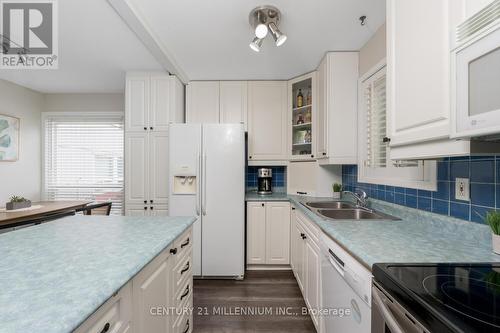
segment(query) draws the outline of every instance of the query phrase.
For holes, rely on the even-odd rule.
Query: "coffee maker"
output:
[[[269,168],[259,168],[258,171],[258,194],[266,195],[267,194],[272,194],[272,170]]]

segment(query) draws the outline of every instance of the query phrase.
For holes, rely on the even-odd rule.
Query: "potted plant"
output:
[[[342,190],[342,185],[338,183],[334,183],[332,186],[333,190],[333,198],[336,199],[340,199],[340,195]]]
[[[493,251],[498,254],[500,254],[500,212],[495,211],[491,211],[486,214],[486,219],[485,217],[486,222],[490,227],[492,231],[492,243]]]
[[[11,196],[9,201],[6,205],[6,210],[13,210],[31,207],[31,201],[26,199],[23,197],[15,196]]]

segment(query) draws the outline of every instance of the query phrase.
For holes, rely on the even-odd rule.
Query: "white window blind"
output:
[[[387,132],[386,127],[386,75],[380,75],[365,83],[364,88],[364,97],[366,105],[366,129],[367,133],[366,152],[366,166],[371,167],[387,167],[387,145],[384,141]]]
[[[73,115],[64,114],[56,115],[44,115],[45,136],[44,141],[44,192],[46,200],[88,200],[98,202],[112,201],[112,215],[122,215],[124,192],[124,142],[123,115],[119,114],[87,115],[83,114]]]

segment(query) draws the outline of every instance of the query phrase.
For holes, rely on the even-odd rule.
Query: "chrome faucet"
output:
[[[344,195],[348,194],[355,198],[356,200],[356,206],[358,207],[365,208],[366,210],[368,203],[368,196],[365,191],[361,190],[357,190],[356,192],[348,191],[343,191],[342,194]]]

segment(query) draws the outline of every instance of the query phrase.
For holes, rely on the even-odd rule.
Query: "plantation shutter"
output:
[[[367,167],[378,168],[385,168],[387,165],[387,144],[383,141],[387,134],[386,119],[386,77],[385,74],[368,81],[364,84],[364,97],[366,105],[366,113],[367,135],[366,150],[367,154],[365,164]]]
[[[44,138],[44,195],[47,200],[86,200],[98,202],[112,201],[112,214],[121,215],[123,210],[124,188],[124,141],[123,116],[118,114],[106,115],[80,115],[51,115],[44,118],[45,133]]]

